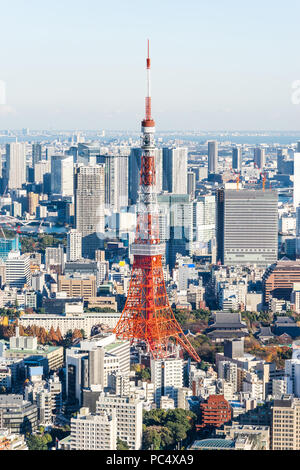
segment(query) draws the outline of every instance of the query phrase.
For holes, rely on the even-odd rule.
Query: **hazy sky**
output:
[[[111,129],[124,129],[137,130],[144,113],[146,39],[151,40],[153,113],[158,130],[222,130],[243,129],[300,130],[300,104],[292,104],[292,83],[300,78],[300,0],[154,0],[146,2],[142,0],[12,0],[1,2],[0,47],[0,79],[6,83],[6,105],[0,105],[0,129],[28,127],[34,129],[56,128]]]

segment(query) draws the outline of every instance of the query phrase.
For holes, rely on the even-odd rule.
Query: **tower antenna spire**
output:
[[[162,262],[162,257],[166,250],[159,237],[159,208],[157,200],[155,156],[155,143],[154,139],[155,123],[151,116],[150,71],[149,40],[147,46],[148,55],[146,60],[147,78],[146,113],[145,118],[142,122],[142,147],[140,181],[137,209],[137,222],[135,240],[131,247],[131,252],[134,256],[130,285],[125,306],[114,332],[118,338],[123,338],[132,342],[141,341],[145,342],[154,359],[163,359],[172,354],[172,345],[174,341],[179,344],[199,363],[200,359],[196,352],[185,336],[172,311],[166,291]]]
[[[147,121],[151,121],[151,100],[150,81],[150,74],[151,64],[149,52],[149,40],[148,38],[147,45],[147,57],[146,61],[147,79],[147,89],[145,105],[146,105],[145,116],[145,120]]]

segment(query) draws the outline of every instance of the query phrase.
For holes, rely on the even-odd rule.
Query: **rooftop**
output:
[[[234,441],[229,439],[225,439],[211,438],[212,439],[196,440],[190,447],[190,449],[194,450],[203,449],[214,449],[218,450],[225,449],[234,449],[235,447],[235,443]]]

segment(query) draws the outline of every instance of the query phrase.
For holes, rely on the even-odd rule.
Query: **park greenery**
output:
[[[252,354],[256,357],[263,359],[267,362],[275,362],[278,369],[284,369],[285,361],[286,359],[290,359],[292,354],[292,349],[288,346],[278,344],[278,339],[265,345],[262,345],[251,333],[247,338],[246,336],[244,342],[245,348],[245,352]]]
[[[45,328],[34,325],[24,327],[19,324],[19,332],[20,336],[36,336],[39,343],[43,345],[56,346],[63,346],[66,348],[70,347],[74,342],[76,340],[85,338],[85,331],[77,329],[67,331],[65,335],[63,336],[60,331],[59,327],[55,330],[52,325],[48,332]],[[0,339],[10,340],[8,339],[16,334],[16,323],[12,323],[6,326],[0,323]]]
[[[33,434],[27,433],[25,438],[29,450],[49,450],[49,447],[53,440],[51,434],[45,432],[44,428],[40,426],[39,431],[37,434]]]
[[[139,380],[146,381],[150,381],[151,379],[151,373],[150,369],[146,367],[142,364],[135,364],[131,366],[131,371],[132,369],[135,373],[136,378]]]
[[[64,235],[60,237],[48,234],[39,234],[36,236],[29,236],[25,235],[20,238],[21,246],[21,251],[24,253],[41,252],[45,252],[47,247],[56,247],[61,244],[65,246],[67,242],[66,240],[66,236]]]
[[[143,448],[146,450],[165,450],[174,448],[176,444],[186,440],[193,431],[195,421],[197,418],[196,414],[189,410],[177,409],[172,410],[154,409],[156,410],[145,411],[143,415]]]
[[[174,309],[174,314],[176,319],[180,325],[183,330],[189,330],[193,333],[203,332],[208,326],[209,322],[211,318],[211,314],[210,310],[201,309],[188,311],[189,310]]]
[[[20,236],[21,250],[23,253],[44,252],[47,247],[56,247],[61,244],[66,246],[67,242],[66,234],[58,234],[54,235],[48,234],[41,234],[33,235],[21,234]],[[15,231],[3,228],[3,230],[6,238],[10,239],[15,238],[16,234]]]

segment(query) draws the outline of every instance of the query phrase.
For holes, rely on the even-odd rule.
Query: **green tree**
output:
[[[144,412],[143,419],[143,447],[146,449],[160,450],[168,448],[175,445],[178,442],[187,438],[189,432],[192,431],[196,417],[195,413],[188,410],[179,409],[171,410],[156,409]]]
[[[29,450],[48,450],[47,441],[44,436],[34,435],[30,435],[26,438],[26,442]]]
[[[173,437],[171,431],[167,427],[161,426],[153,426],[146,428],[143,434],[143,448],[147,450],[149,449],[154,450],[163,450],[172,445],[173,441]]]
[[[126,441],[123,441],[118,438],[117,441],[117,450],[129,450],[129,447]]]

